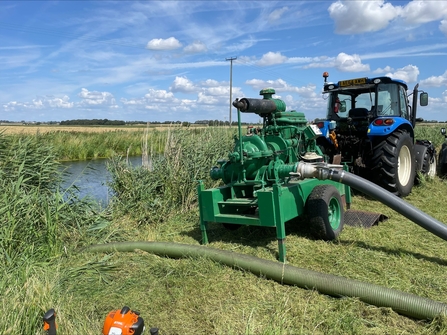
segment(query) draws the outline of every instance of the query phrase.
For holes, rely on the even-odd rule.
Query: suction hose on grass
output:
[[[279,262],[266,260],[251,256],[202,246],[160,242],[122,242],[90,246],[85,250],[89,252],[130,252],[136,250],[143,250],[161,256],[176,258],[195,258],[204,257],[228,266],[243,269],[259,276],[274,280],[282,284],[296,285],[303,288],[316,290],[325,294],[338,297],[348,296],[357,298],[366,303],[381,307],[388,307],[401,314],[418,319],[431,319],[442,314],[447,315],[447,304],[399,291],[342,277],[299,268]]]

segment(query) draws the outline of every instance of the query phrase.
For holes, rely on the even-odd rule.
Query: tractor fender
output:
[[[381,136],[379,137],[387,136],[399,129],[402,129],[408,132],[413,139],[414,137],[414,131],[411,123],[407,120],[401,117],[379,117],[374,120],[369,126],[367,135],[371,140],[376,137]],[[389,125],[377,125],[377,121],[382,120],[384,121],[388,119],[393,119],[393,123]]]

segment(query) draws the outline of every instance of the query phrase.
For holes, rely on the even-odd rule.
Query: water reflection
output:
[[[81,161],[65,162],[61,164],[61,168],[64,172],[64,181],[62,184],[63,190],[74,185],[78,190],[78,195],[82,198],[86,196],[89,196],[104,205],[108,204],[110,199],[109,190],[107,186],[107,182],[110,181],[110,175],[106,168],[106,163],[109,159],[95,159],[97,160]],[[136,157],[130,157],[129,160],[132,166],[141,166],[141,156]]]

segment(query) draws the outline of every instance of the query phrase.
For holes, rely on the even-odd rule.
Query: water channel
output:
[[[64,172],[64,181],[61,188],[65,189],[74,185],[79,189],[78,195],[82,198],[88,196],[96,200],[103,205],[107,205],[110,199],[109,190],[107,184],[110,179],[110,175],[106,168],[106,163],[109,159],[96,159],[94,160],[65,162],[61,163],[61,168]],[[132,166],[141,166],[141,156],[137,156],[135,157],[130,157],[129,161]]]

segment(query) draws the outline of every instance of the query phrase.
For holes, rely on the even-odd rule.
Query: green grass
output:
[[[61,329],[82,329],[83,334],[98,334],[107,311],[127,305],[140,311],[147,325],[159,327],[162,334],[447,334],[447,320],[442,317],[431,322],[414,320],[400,315],[389,309],[367,305],[354,298],[334,298],[297,287],[281,285],[243,271],[223,266],[206,259],[167,259],[143,252],[110,254],[106,260],[100,255],[82,253],[79,249],[68,246],[67,253],[47,271],[55,269],[58,280],[50,281],[54,294],[46,292],[45,308],[56,307],[59,311]],[[358,195],[354,197],[354,208],[380,212],[389,216],[389,220],[369,229],[346,227],[337,241],[331,243],[308,239],[297,221],[287,224],[288,263],[292,265],[385,286],[447,303],[447,284],[445,270],[447,263],[447,247],[445,242],[377,202]],[[94,236],[85,235],[83,244],[137,240],[170,241],[197,245],[200,238],[197,212],[193,211],[173,217],[161,224],[141,225],[123,218]],[[217,224],[212,224],[210,236],[210,247],[225,249],[273,260],[278,256],[274,229],[246,226],[235,232],[228,231]],[[447,216],[442,210],[442,195],[447,192],[447,183],[437,179],[416,188],[408,200],[439,220],[446,222]]]
[[[447,317],[440,317],[430,321],[413,319],[400,315],[389,309],[368,305],[355,298],[333,298],[311,290],[280,284],[238,269],[227,267],[205,259],[168,259],[140,251],[129,253],[94,254],[83,252],[83,248],[92,244],[120,241],[166,241],[198,245],[201,237],[194,185],[196,179],[203,177],[220,153],[218,147],[224,145],[222,134],[212,133],[173,133],[165,148],[168,157],[154,163],[151,170],[135,170],[115,162],[115,188],[119,195],[112,206],[103,212],[75,199],[65,201],[58,192],[46,192],[53,188],[53,155],[43,142],[2,143],[0,164],[2,199],[1,208],[0,256],[1,334],[42,334],[42,315],[50,308],[55,308],[60,334],[100,334],[103,322],[108,312],[126,305],[141,312],[147,327],[159,327],[161,335],[170,334],[447,334]],[[355,194],[352,208],[383,213],[390,219],[369,229],[346,227],[337,241],[325,242],[308,238],[305,228],[306,220],[291,221],[286,226],[288,264],[380,285],[447,303],[447,242],[433,235],[377,201]],[[228,231],[218,224],[209,224],[210,247],[234,251],[274,261],[278,258],[275,229],[244,226],[236,231]],[[447,214],[444,209],[447,181],[437,178],[423,181],[405,200],[442,222],[447,222]],[[160,204],[151,208],[145,207],[149,201]],[[212,181],[206,180],[209,188]]]

